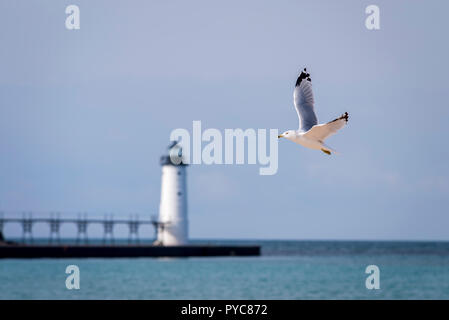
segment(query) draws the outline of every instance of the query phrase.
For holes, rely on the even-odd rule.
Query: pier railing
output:
[[[60,228],[62,224],[74,224],[77,229],[76,243],[88,243],[88,229],[89,225],[97,224],[102,225],[104,230],[103,243],[109,242],[114,244],[114,227],[117,225],[127,225],[129,231],[128,242],[134,242],[139,243],[139,228],[143,225],[151,225],[154,229],[155,240],[158,232],[165,227],[168,223],[159,222],[155,217],[147,220],[143,220],[139,219],[139,215],[131,215],[128,219],[124,218],[114,219],[112,214],[105,215],[104,218],[88,218],[88,214],[78,214],[77,218],[73,218],[61,217],[61,213],[50,213],[45,216],[41,214],[37,217],[31,212],[24,212],[21,216],[4,214],[6,213],[0,211],[0,234],[4,234],[3,229],[6,224],[15,223],[20,224],[22,228],[22,243],[33,243],[33,227],[37,224],[47,224],[49,227],[49,243],[60,243],[61,239],[60,234]]]

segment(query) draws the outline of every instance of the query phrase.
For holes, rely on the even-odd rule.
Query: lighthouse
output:
[[[159,212],[157,240],[155,244],[159,245],[168,246],[185,245],[188,241],[187,197],[186,180],[186,164],[182,163],[182,148],[177,142],[173,142],[168,148],[168,154],[161,156],[160,163],[162,167],[161,194]]]

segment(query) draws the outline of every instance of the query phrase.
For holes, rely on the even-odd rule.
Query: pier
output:
[[[260,256],[260,246],[226,245],[210,245],[194,244],[166,245],[159,240],[152,245],[140,243],[138,230],[143,225],[151,225],[154,229],[154,240],[158,239],[158,233],[163,232],[170,222],[163,223],[155,219],[140,220],[138,215],[133,215],[128,219],[114,219],[112,214],[105,215],[103,219],[95,218],[88,218],[86,214],[79,214],[77,218],[62,218],[60,213],[51,213],[44,217],[35,217],[30,213],[25,213],[20,217],[6,217],[0,213],[0,258],[118,258],[149,257],[195,257],[228,256]],[[14,242],[4,239],[3,227],[7,224],[18,223],[22,228],[22,242]],[[72,224],[76,226],[77,231],[76,244],[61,243],[60,228],[62,224]],[[49,235],[48,244],[35,243],[33,235],[33,227],[38,224],[48,224]],[[88,227],[93,224],[97,224],[103,226],[104,235],[102,244],[88,242]],[[127,225],[129,230],[128,244],[114,244],[114,229],[116,225]]]
[[[45,217],[34,217],[31,212],[22,213],[22,217],[5,217],[4,213],[0,212],[0,230],[4,235],[3,229],[6,224],[16,223],[22,226],[22,243],[27,243],[31,244],[34,242],[33,231],[33,227],[37,224],[47,224],[49,228],[49,236],[48,240],[49,244],[55,243],[61,244],[60,229],[61,225],[66,224],[74,224],[77,229],[76,243],[88,244],[88,226],[95,224],[102,225],[104,230],[103,243],[109,242],[114,244],[114,227],[117,225],[127,225],[129,230],[128,242],[132,242],[139,243],[139,228],[143,225],[151,225],[154,229],[155,240],[158,234],[159,230],[163,230],[165,226],[169,224],[158,221],[156,219],[140,220],[138,214],[131,215],[129,219],[114,219],[112,214],[105,215],[103,219],[97,218],[87,218],[87,214],[78,214],[78,218],[61,218],[61,213],[50,213]]]

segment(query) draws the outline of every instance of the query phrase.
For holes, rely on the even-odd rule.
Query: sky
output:
[[[449,240],[449,215],[448,122],[449,44],[447,40],[448,1],[383,1],[379,0],[307,1],[80,1],[0,1],[0,210],[7,213],[59,211],[67,215],[85,212],[92,216],[108,213],[121,216],[138,213],[142,220],[158,213],[161,176],[159,157],[165,153],[171,131],[179,127],[192,131],[192,121],[201,120],[203,128],[277,129],[281,132],[298,127],[292,94],[298,72],[305,66],[311,74],[315,97],[315,109],[320,122],[328,122],[348,110],[350,117],[348,125],[326,142],[341,153],[331,156],[296,145],[286,140],[279,141],[279,170],[274,176],[260,176],[258,165],[192,165],[187,168],[190,238],[238,239]],[[80,7],[80,30],[67,30],[65,8],[72,3]],[[365,8],[373,3],[380,8],[380,30],[367,30]],[[6,225],[5,237],[21,236],[20,226]],[[35,236],[48,236],[48,226],[36,228]],[[75,228],[63,227],[63,235],[75,235]],[[90,230],[90,236],[102,236],[102,230]],[[142,231],[140,235],[152,237],[151,230]],[[126,237],[126,229],[116,233]]]

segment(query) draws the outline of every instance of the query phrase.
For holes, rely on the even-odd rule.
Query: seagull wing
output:
[[[306,73],[306,68],[298,77],[294,91],[294,102],[295,108],[297,112],[299,120],[299,129],[304,132],[308,131],[310,129],[317,124],[317,118],[314,109],[314,98],[313,94],[311,81],[308,73]]]
[[[342,116],[327,123],[323,124],[315,125],[307,132],[305,134],[306,137],[323,142],[326,138],[334,134],[345,125],[348,121],[349,114],[346,111]]]

